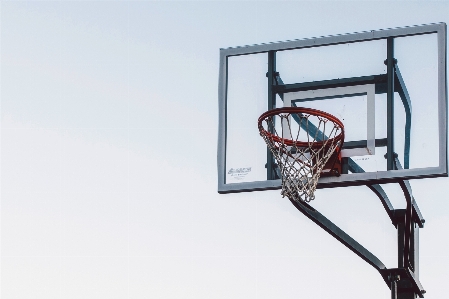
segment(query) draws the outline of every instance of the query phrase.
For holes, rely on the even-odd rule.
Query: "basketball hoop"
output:
[[[341,172],[341,158],[340,154],[344,139],[344,127],[342,122],[333,115],[315,109],[296,107],[285,107],[271,110],[264,113],[258,118],[258,126],[260,134],[271,151],[279,167],[282,181],[282,194],[292,200],[309,202],[313,200],[318,181],[321,176],[339,176]]]

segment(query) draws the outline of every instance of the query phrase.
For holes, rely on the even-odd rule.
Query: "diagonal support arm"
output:
[[[311,220],[335,238],[369,264],[379,271],[386,268],[384,264],[375,256],[369,251],[324,216],[312,207],[305,203],[299,203],[295,201],[290,200],[295,207],[302,213]]]

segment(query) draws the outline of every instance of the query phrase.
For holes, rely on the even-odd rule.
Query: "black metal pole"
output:
[[[405,268],[404,262],[405,258],[404,257],[405,235],[405,216],[406,212],[405,209],[397,209],[395,210],[395,214],[397,225],[397,241],[398,249],[397,253],[398,261],[398,268]]]
[[[273,87],[276,77],[276,51],[268,51],[268,70],[267,74],[268,82],[268,110],[272,110],[272,109],[276,108],[276,93]],[[273,155],[267,147],[267,180],[271,180],[276,178],[274,166],[275,166]],[[272,134],[274,128],[268,128]]]
[[[388,278],[390,279],[391,287],[391,299],[398,299],[397,294],[397,281],[399,281],[400,277],[399,275],[392,275]]]
[[[413,205],[412,201],[413,201],[412,195],[405,181],[400,181],[399,183],[404,194],[406,201],[406,205],[405,214],[403,219],[404,223],[404,233],[403,264],[403,268],[410,268],[413,272],[415,267],[413,258],[414,242],[413,236],[414,232],[413,209]]]
[[[394,56],[394,39],[391,37],[387,39],[387,58],[386,62],[387,68],[387,156],[387,170],[394,170],[394,83],[395,79]]]

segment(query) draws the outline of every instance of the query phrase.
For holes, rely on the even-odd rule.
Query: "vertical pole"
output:
[[[394,56],[394,40],[392,36],[387,39],[387,101],[387,162],[387,170],[394,170],[394,83],[395,79]]]
[[[407,228],[405,221],[407,211],[404,209],[395,209],[395,217],[397,225],[398,259],[398,268],[409,268],[410,265],[413,271],[416,278],[418,278],[418,271],[419,253],[417,249],[418,247],[419,237],[418,232],[419,228],[414,226],[416,225],[412,219],[411,223],[412,228],[409,241],[410,247],[409,253],[403,248],[408,245],[404,243],[406,240],[405,236]],[[396,299],[415,299],[416,295],[409,287],[409,283],[407,278],[395,281],[395,293]],[[393,281],[391,285],[392,299],[393,297]],[[408,254],[408,258],[404,255]]]
[[[391,299],[398,299],[397,288],[397,282],[400,278],[400,276],[398,275],[392,275],[389,277],[391,284]]]
[[[397,241],[398,249],[397,253],[398,257],[398,268],[404,268],[404,256],[405,234],[405,210],[403,209],[396,209],[395,211],[395,215],[397,226]]]
[[[276,106],[276,94],[273,89],[273,85],[275,81],[276,71],[276,51],[268,51],[268,70],[267,74],[268,82],[268,110],[273,110]],[[275,165],[273,156],[270,150],[267,147],[267,179],[269,180],[276,179],[276,176],[274,166]],[[274,128],[268,128],[272,134]]]
[[[405,268],[409,268],[413,271],[414,268],[413,263],[412,252],[414,248],[413,243],[413,239],[412,237],[414,229],[414,223],[412,219],[413,215],[413,210],[412,205],[411,198],[407,198],[407,204],[405,217],[404,222],[405,222],[404,229],[404,266]]]
[[[412,254],[411,258],[413,265],[414,270],[414,274],[417,279],[419,279],[419,226],[413,222],[412,223],[412,230],[413,228],[412,235],[411,246],[412,250]]]
[[[410,233],[410,241],[409,239],[410,245],[409,260],[409,264],[412,269],[411,269],[416,275],[417,273],[417,267],[416,269],[417,263],[417,257],[416,246],[415,242],[417,241],[416,238],[416,234],[418,229],[415,224],[415,223],[412,219],[410,224],[411,228]]]

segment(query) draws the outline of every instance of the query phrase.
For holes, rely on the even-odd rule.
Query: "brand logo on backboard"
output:
[[[228,172],[228,174],[232,177],[237,180],[242,180],[250,171],[251,173],[251,167],[245,167],[241,168],[231,168]]]

